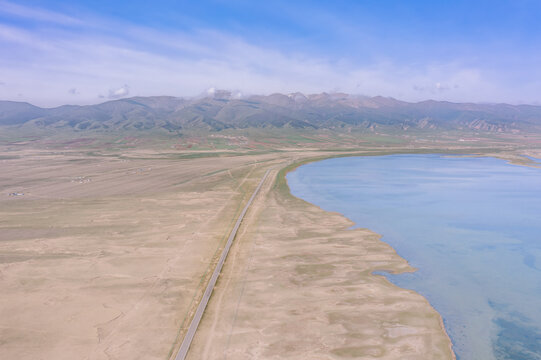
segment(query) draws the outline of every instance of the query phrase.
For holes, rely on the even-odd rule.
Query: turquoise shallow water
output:
[[[419,271],[411,274],[385,275],[398,286],[412,289],[424,295],[442,316],[457,355],[460,360],[501,359],[541,359],[541,169],[511,165],[502,160],[491,158],[456,158],[437,155],[391,155],[393,156],[337,158],[304,165],[286,176],[293,194],[326,210],[339,212],[351,219],[360,227],[366,227],[382,235],[382,239],[393,247]]]

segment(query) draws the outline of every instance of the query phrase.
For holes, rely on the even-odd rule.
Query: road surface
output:
[[[188,329],[175,359],[176,360],[184,360],[186,357],[190,346],[207,305],[228,254],[228,253],[242,221],[247,211],[260,190],[270,171],[271,170],[267,170],[257,187],[245,206],[238,218],[228,238],[227,242],[217,265],[208,284],[202,299],[197,309]]]

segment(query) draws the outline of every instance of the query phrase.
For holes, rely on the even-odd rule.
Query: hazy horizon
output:
[[[382,98],[414,104],[433,101],[440,102],[445,102],[457,104],[491,105],[534,106],[541,106],[541,103],[532,103],[522,102],[518,103],[502,102],[484,102],[437,100],[433,98],[429,98],[410,101],[390,96],[380,95],[348,94],[350,93],[335,92],[304,93],[297,91],[286,93],[280,93],[276,92],[264,94],[258,93],[246,94],[236,90],[218,89],[213,90],[231,92],[231,99],[235,100],[242,99],[247,99],[256,96],[289,95],[299,93],[307,97],[325,94],[331,95],[340,94],[344,94],[356,98]],[[79,103],[68,102],[49,106],[45,105],[41,105],[28,101],[4,99],[0,99],[0,101],[10,101],[27,103],[45,109],[50,109],[65,106],[89,106],[102,104],[108,102],[128,99],[140,97],[145,98],[170,97],[179,99],[194,100],[213,97],[214,93],[209,93],[209,89],[194,95],[178,96],[165,94],[157,95],[142,95],[128,94],[124,96],[115,98],[98,98],[95,102]]]

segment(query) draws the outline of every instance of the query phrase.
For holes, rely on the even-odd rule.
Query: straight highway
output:
[[[222,269],[230,249],[235,238],[238,230],[245,215],[269,174],[270,170],[267,170],[262,179],[255,190],[240,214],[229,236],[218,263],[207,286],[202,299],[198,306],[196,311],[177,354],[174,360],[184,360],[188,353],[191,344],[208,303],[214,288]]]

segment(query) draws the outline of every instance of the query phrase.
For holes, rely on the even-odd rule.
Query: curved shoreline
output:
[[[341,213],[329,211],[293,195],[288,185],[286,175],[302,165],[317,161],[341,157],[370,156],[401,154],[428,154],[477,156],[495,156],[494,148],[488,155],[484,150],[471,149],[455,151],[441,149],[405,150],[389,149],[376,151],[322,152],[316,151],[292,153],[288,156],[275,159],[281,165],[272,171],[273,178],[262,191],[261,200],[249,215],[237,246],[232,247],[232,261],[225,265],[221,281],[210,304],[210,311],[202,321],[201,334],[195,338],[190,359],[221,357],[240,359],[261,358],[301,358],[326,356],[330,358],[379,358],[392,359],[419,358],[456,359],[453,344],[442,317],[425,297],[416,291],[398,286],[376,271],[386,271],[397,274],[416,270],[373,230],[351,227],[356,224]],[[502,156],[516,158],[515,154],[503,153]]]
[[[523,353],[539,353],[539,341],[530,341],[530,334],[540,334],[539,327],[527,325],[538,323],[540,309],[534,305],[538,294],[534,286],[538,276],[535,260],[538,223],[540,188],[539,184],[540,166],[531,158],[525,158],[522,151],[511,152],[503,151],[498,153],[464,156],[448,156],[444,154],[378,157],[360,157],[323,162],[305,167],[287,177],[293,194],[327,210],[341,212],[359,224],[372,228],[386,237],[381,239],[390,244],[405,258],[420,269],[419,274],[395,277],[384,273],[392,283],[404,288],[413,289],[426,297],[434,308],[440,311],[448,335],[452,340],[457,356],[492,359],[504,354],[514,358]],[[513,278],[515,272],[521,273],[521,279]]]
[[[292,194],[287,179],[287,174],[296,170],[302,166],[311,163],[331,159],[345,157],[370,156],[379,156],[403,154],[418,154],[418,152],[387,152],[389,153],[377,154],[365,154],[357,153],[334,155],[324,156],[306,159],[290,164],[280,170],[276,178],[275,186],[279,191],[283,191],[284,187],[288,189],[285,195],[300,200],[318,208],[327,213],[331,213],[317,205],[309,202]],[[448,342],[448,347],[453,359],[456,359],[456,355],[453,349],[453,343],[445,327],[444,321],[441,315],[424,296],[413,290],[401,288],[402,289],[414,292],[420,296],[425,300],[426,305],[438,314],[440,327]],[[412,272],[418,271],[416,268],[412,267],[408,260],[399,255],[391,245],[383,242],[393,249],[395,255],[406,261]],[[358,225],[342,213],[336,213],[338,214],[349,222]],[[381,240],[382,235],[375,232],[369,229],[367,230],[378,236],[380,242]],[[388,283],[398,287],[384,276],[383,276]],[[394,274],[406,273],[408,271],[403,271],[401,272],[391,272]],[[372,273],[371,276],[379,276]],[[457,155],[451,153],[447,155]]]

